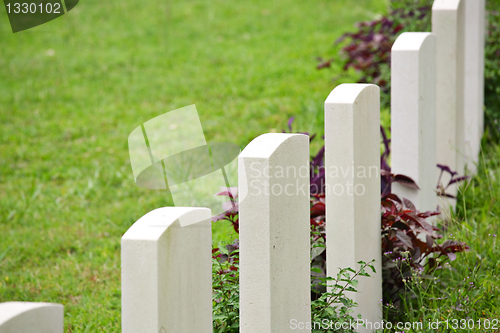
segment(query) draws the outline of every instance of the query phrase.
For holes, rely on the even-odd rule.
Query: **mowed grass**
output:
[[[316,71],[316,56],[331,54],[331,44],[340,34],[353,28],[355,22],[372,18],[386,10],[386,0],[345,1],[315,0],[306,2],[298,0],[235,2],[225,0],[203,1],[107,1],[83,0],[69,13],[47,24],[16,34],[11,32],[4,6],[0,9],[0,301],[42,301],[62,303],[65,307],[65,328],[67,332],[120,332],[120,237],[137,219],[153,209],[172,204],[169,196],[159,191],[140,189],[134,183],[128,155],[127,137],[134,128],[157,115],[195,103],[208,141],[231,141],[243,147],[259,134],[284,129],[289,116],[296,116],[295,130],[322,134],[323,102],[335,85],[345,81],[331,79],[341,71],[336,63],[330,71]],[[218,240],[234,237],[228,225],[214,230]]]

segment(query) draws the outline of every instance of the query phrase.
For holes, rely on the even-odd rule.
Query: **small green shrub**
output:
[[[368,267],[375,273],[374,260],[368,263],[361,261],[357,263],[361,266],[357,271],[351,268],[346,268],[340,269],[335,278],[331,277],[320,278],[320,282],[312,287],[316,291],[318,286],[326,290],[318,299],[312,301],[311,306],[311,316],[313,325],[319,324],[320,328],[313,326],[312,333],[335,333],[339,332],[346,333],[353,333],[356,331],[350,323],[356,323],[362,318],[359,314],[357,319],[352,316],[353,309],[358,304],[346,296],[346,292],[357,292],[358,276],[371,277],[366,271]],[[312,270],[321,273],[320,268],[312,268]]]
[[[228,244],[222,247],[212,249],[212,255],[213,261],[212,268],[213,310],[213,333],[239,333],[239,327],[239,244],[237,239],[233,244]]]

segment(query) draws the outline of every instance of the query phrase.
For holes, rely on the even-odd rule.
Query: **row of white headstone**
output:
[[[392,172],[408,175],[420,185],[420,192],[395,185],[394,192],[410,199],[421,210],[434,210],[436,206],[436,162],[462,173],[466,165],[472,172],[478,159],[483,122],[482,102],[485,11],[484,0],[435,0],[432,11],[432,33],[404,33],[397,40],[392,49]],[[264,134],[251,142],[238,157],[240,242],[240,333],[292,332],[311,321],[310,296],[310,270],[309,137],[301,134]],[[334,89],[325,101],[325,146],[327,274],[334,277],[340,267],[359,268],[358,261],[376,260],[376,274],[359,280],[357,293],[350,295],[359,305],[356,311],[369,323],[380,322],[382,291],[380,219],[380,110],[379,87],[368,84],[343,84]],[[135,223],[122,238],[122,329],[124,333],[212,332],[211,245],[210,209],[171,207],[158,209],[147,214]],[[372,331],[361,327],[358,331]]]
[[[309,137],[302,134],[273,134],[263,134],[252,141],[238,157],[240,264],[240,332],[287,332],[310,322],[310,264]],[[334,275],[339,267],[356,267],[359,260],[376,260],[377,275],[359,281],[357,294],[351,295],[359,305],[358,310],[367,320],[373,322],[381,318],[380,301],[382,297],[381,280],[379,140],[380,104],[379,87],[368,84],[344,84],[332,91],[325,104],[325,155],[327,220],[331,221],[326,228],[327,271]],[[140,218],[122,237],[122,332],[212,332],[211,239],[210,210],[205,208],[166,207],[155,210]]]
[[[435,0],[432,10],[432,33],[405,33],[399,37],[392,48],[391,99],[392,173],[408,175],[421,187],[419,191],[395,184],[393,191],[411,200],[420,210],[435,210],[439,203],[443,213],[447,214],[446,207],[454,205],[454,201],[438,203],[435,193],[439,171],[436,167],[436,163],[447,166],[462,175],[466,170],[474,174],[479,158],[483,128],[484,74],[484,46],[486,21],[484,0]],[[448,194],[457,195],[456,183],[447,190]],[[446,186],[450,179],[449,175],[445,174],[441,181]]]
[[[436,162],[462,173],[465,167],[472,173],[478,160],[483,129],[483,104],[485,12],[485,0],[435,0],[432,10],[432,33],[403,33],[392,48],[392,99],[391,112],[393,173],[409,175],[420,185],[420,191],[395,184],[392,191],[413,201],[420,210],[434,210],[436,206]],[[251,142],[239,156],[240,280],[240,333],[292,332],[311,321],[310,304],[309,185],[309,141],[307,136],[298,134],[264,134]],[[358,293],[350,295],[360,306],[356,309],[369,324],[381,321],[381,281],[379,139],[380,110],[378,86],[348,83],[334,89],[325,102],[325,153],[327,225],[326,230],[327,274],[334,277],[339,267],[358,267],[357,261],[376,260],[376,274],[359,282]],[[152,211],[136,222],[122,238],[122,330],[127,333],[212,332],[211,226],[209,209],[170,207]],[[63,306],[58,304],[9,302],[0,304],[0,332],[63,332]]]

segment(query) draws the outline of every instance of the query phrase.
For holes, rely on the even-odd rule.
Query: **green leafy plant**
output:
[[[352,316],[353,310],[358,304],[346,296],[347,292],[357,292],[358,278],[360,276],[370,277],[369,273],[365,272],[368,267],[375,273],[374,260],[368,263],[361,261],[357,262],[360,266],[357,271],[351,268],[341,268],[337,274],[336,278],[330,277],[321,277],[319,283],[313,285],[313,290],[317,290],[318,285],[325,290],[318,299],[311,301],[311,314],[313,326],[312,333],[318,333],[323,332],[327,333],[342,332],[348,333],[355,332],[356,325],[352,325],[352,323],[357,323],[361,316],[359,314],[357,319]],[[321,273],[320,269],[312,267],[312,271]]]
[[[219,248],[212,249],[212,258],[213,262],[212,267],[213,303],[213,325],[214,333],[239,333],[239,244],[237,239],[233,244],[228,244]]]
[[[320,277],[316,283],[312,283],[311,287],[314,292],[319,288],[325,291],[319,297],[311,302],[311,312],[312,324],[316,323],[316,329],[312,329],[312,333],[327,332],[355,332],[351,323],[358,323],[352,315],[353,309],[358,305],[345,294],[349,292],[356,292],[359,276],[370,277],[366,268],[370,268],[374,273],[373,261],[367,263],[360,261],[358,270],[347,268],[340,269],[336,277]],[[213,249],[212,253],[213,261],[213,325],[214,333],[239,333],[239,276],[238,272],[239,262],[239,243],[237,239],[234,243]],[[312,271],[318,273],[321,269],[313,266]],[[362,319],[360,314],[357,319]]]

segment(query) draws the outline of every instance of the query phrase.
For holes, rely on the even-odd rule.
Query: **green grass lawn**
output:
[[[170,198],[162,192],[140,189],[134,184],[128,154],[127,137],[136,126],[162,113],[196,103],[208,141],[227,140],[244,147],[251,139],[265,132],[282,130],[290,116],[296,116],[296,130],[322,133],[323,101],[339,81],[330,80],[341,70],[319,71],[315,69],[317,56],[331,54],[331,43],[357,21],[369,19],[385,11],[386,0],[345,1],[315,0],[306,2],[297,0],[236,2],[222,0],[206,1],[105,1],[83,0],[70,13],[44,25],[15,34],[11,32],[4,6],[0,8],[0,302],[16,300],[57,302],[65,305],[65,325],[68,332],[120,332],[120,236],[140,217],[151,210],[170,204]],[[234,237],[227,225],[214,231],[219,240]]]

